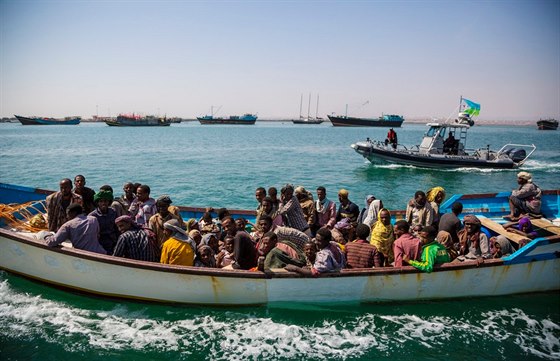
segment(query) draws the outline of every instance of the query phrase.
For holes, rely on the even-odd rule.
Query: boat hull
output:
[[[357,143],[352,145],[352,148],[373,164],[383,164],[390,163],[410,165],[421,167],[434,168],[460,168],[465,167],[482,168],[505,169],[510,169],[518,167],[518,164],[509,159],[501,159],[497,161],[489,161],[472,156],[465,156],[438,154],[421,154],[416,151],[408,151],[385,149],[383,147],[371,145],[364,146]]]
[[[305,278],[285,271],[267,273],[246,271],[236,271],[165,265],[124,259],[87,252],[70,248],[50,248],[34,240],[10,231],[0,230],[0,268],[24,276],[46,283],[98,295],[157,302],[214,305],[261,305],[273,303],[298,303],[377,302],[431,300],[480,296],[495,296],[519,293],[560,290],[560,260],[556,257],[530,262],[505,264],[505,260],[489,260],[477,268],[475,263],[445,264],[432,273],[421,273],[411,267],[369,270],[349,270],[316,278]],[[532,257],[537,259],[539,255],[552,255],[560,250],[560,243],[538,245]]]
[[[338,116],[328,115],[328,117],[331,122],[333,126],[361,127],[400,127],[404,121],[404,119],[396,120],[385,120],[382,118],[360,118],[352,117]]]
[[[321,124],[325,121],[321,119],[316,120],[314,119],[308,120],[304,120],[302,119],[298,120],[294,119],[293,121],[292,119],[293,124]]]
[[[131,118],[119,116],[114,120],[106,120],[105,123],[110,126],[137,126],[141,127],[154,126],[170,126],[171,121],[163,118],[157,118],[153,117],[147,118]]]
[[[43,118],[37,117],[32,118],[15,115],[15,117],[19,120],[22,125],[76,125],[80,124],[81,119],[82,118],[78,117],[63,119]]]
[[[203,125],[213,125],[217,124],[236,125],[253,125],[256,123],[256,119],[251,119],[247,120],[239,119],[218,118],[210,119],[205,119],[202,117],[197,117],[197,120]]]
[[[557,120],[552,119],[550,120],[540,120],[537,122],[537,126],[539,130],[557,130],[559,123]]]

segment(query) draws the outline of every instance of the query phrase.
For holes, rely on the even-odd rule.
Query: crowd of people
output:
[[[254,224],[243,218],[233,218],[225,208],[217,209],[208,208],[201,218],[184,220],[168,194],[152,199],[150,187],[144,184],[125,183],[121,197],[115,197],[111,186],[105,184],[96,192],[87,186],[84,175],[77,175],[73,180],[66,178],[59,182],[59,191],[48,196],[46,201],[48,232],[43,232],[38,236],[49,246],[56,246],[69,239],[74,248],[131,259],[169,264],[200,267],[267,271],[279,268],[309,276],[349,269],[411,266],[430,273],[437,264],[470,260],[481,262],[489,258],[498,258],[514,252],[512,245],[504,236],[491,237],[482,227],[481,221],[475,215],[467,214],[460,220],[463,209],[461,202],[454,202],[449,213],[440,214],[440,207],[446,196],[443,187],[433,187],[426,192],[418,190],[407,204],[404,218],[393,223],[391,213],[375,195],[366,195],[363,209],[349,199],[349,190],[338,190],[338,205],[327,197],[327,190],[322,186],[316,187],[316,197],[302,186],[294,188],[290,183],[281,188],[279,199],[276,187],[255,189],[256,217]],[[541,191],[528,172],[520,172],[517,176],[519,187],[509,198],[510,212],[505,228],[531,239],[537,236],[527,215],[540,214]]]

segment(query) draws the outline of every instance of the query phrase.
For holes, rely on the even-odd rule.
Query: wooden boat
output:
[[[473,112],[461,111],[455,122],[437,123],[428,123],[429,128],[419,145],[408,148],[402,145],[392,146],[385,141],[372,140],[368,138],[364,141],[357,142],[351,145],[354,150],[372,163],[394,163],[411,165],[423,167],[448,168],[470,167],[481,168],[491,168],[506,169],[517,168],[523,165],[536,148],[534,144],[529,145],[517,144],[507,144],[497,151],[488,148],[474,149],[467,149],[467,133],[469,128],[475,124],[471,116]],[[467,99],[461,98],[461,103]],[[467,101],[479,107],[480,105]]]
[[[537,126],[539,130],[555,130],[557,129],[559,124],[558,120],[554,119],[542,119],[538,121],[537,122]]]
[[[482,265],[471,262],[440,265],[431,273],[422,273],[411,267],[374,269],[353,269],[314,278],[307,278],[282,270],[259,272],[174,266],[131,260],[87,252],[69,247],[49,248],[31,234],[4,227],[0,229],[0,269],[53,285],[98,295],[158,302],[215,305],[249,305],[315,303],[329,303],[410,301],[481,296],[495,296],[519,293],[560,290],[560,235],[550,222],[547,235],[534,240],[510,256],[499,259],[486,260]],[[447,209],[452,201],[459,199],[469,204],[466,208],[482,210],[478,216],[500,214],[507,208],[507,192],[490,195],[465,195],[453,197],[441,207]],[[6,203],[43,200],[50,191],[0,183],[0,203]],[[557,218],[560,191],[544,191],[543,212]],[[196,215],[198,210],[181,207],[182,214],[193,211]],[[246,210],[247,215],[255,214]],[[22,216],[21,212],[12,215]]]
[[[212,105],[211,110],[211,114],[198,117],[197,116],[197,120],[203,125],[220,124],[232,124],[251,125],[255,124],[255,123],[258,118],[256,114],[252,114],[248,113],[241,115],[243,116],[233,115],[225,118],[223,117],[216,117],[214,112],[214,108]],[[220,106],[218,110],[222,107]]]
[[[109,119],[105,120],[105,123],[110,126],[170,126],[171,121],[164,117],[159,117],[151,115],[147,116],[143,116],[136,114],[119,114],[116,119]]]
[[[44,117],[26,117],[15,115],[15,117],[19,120],[22,125],[76,125],[80,124],[81,118],[80,116],[67,117],[60,119]]]

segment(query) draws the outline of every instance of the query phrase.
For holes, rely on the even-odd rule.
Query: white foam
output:
[[[329,311],[317,311],[317,321],[310,325],[301,324],[297,325],[260,316],[245,310],[193,310],[172,309],[158,318],[151,316],[149,307],[134,311],[120,304],[109,310],[80,309],[62,302],[57,302],[12,290],[7,280],[0,282],[0,337],[27,335],[22,337],[39,338],[62,345],[70,352],[89,352],[97,350],[137,350],[155,352],[172,352],[185,356],[206,354],[216,360],[279,359],[340,359],[357,358],[370,354],[398,355],[408,347],[440,350],[453,340],[468,345],[478,345],[483,341],[494,340],[500,345],[504,343],[521,353],[552,360],[560,358],[560,326],[550,319],[536,320],[518,309],[509,310],[505,309],[480,314],[458,313],[456,317],[401,314],[390,315],[364,314],[339,314],[331,320]]]

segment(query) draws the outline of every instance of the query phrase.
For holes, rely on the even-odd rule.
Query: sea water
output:
[[[291,305],[226,308],[159,305],[100,298],[60,290],[0,271],[0,360],[117,359],[158,360],[368,360],[381,358],[435,360],[474,358],[484,360],[535,359],[560,359],[560,292],[442,301],[381,304]],[[390,209],[403,209],[415,191],[443,185],[448,194],[508,191],[516,187],[516,170],[484,170],[472,169],[438,170],[396,165],[374,166],[352,150],[349,144],[367,138],[383,140],[387,134],[387,128],[333,128],[330,124],[314,125],[258,122],[253,126],[202,126],[197,123],[186,123],[154,128],[114,128],[103,124],[83,123],[77,126],[22,126],[18,124],[0,124],[0,182],[57,190],[60,178],[84,174],[88,186],[96,189],[108,183],[120,194],[123,182],[130,181],[149,184],[154,197],[169,194],[174,204],[251,209],[255,208],[254,190],[259,186],[280,188],[286,183],[304,186],[313,193],[318,185],[327,187],[327,196],[336,201],[337,189],[348,188],[352,200],[362,208],[366,194],[375,194]],[[533,174],[536,183],[544,189],[560,189],[560,132],[539,131],[534,127],[476,126],[469,131],[468,148],[500,148],[504,143],[536,144],[537,150],[523,168]],[[400,144],[418,144],[426,126],[406,123],[397,130]]]

